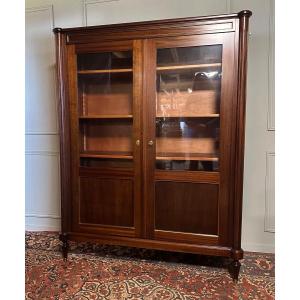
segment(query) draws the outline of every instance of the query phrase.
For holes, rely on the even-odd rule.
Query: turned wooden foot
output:
[[[234,282],[237,282],[238,280],[239,273],[241,265],[242,264],[238,261],[240,260],[233,260],[233,261],[229,266],[229,271],[231,275],[232,279],[233,277]]]
[[[66,262],[67,259],[69,246],[68,241],[68,237],[66,233],[64,233],[60,234],[60,237],[59,237],[62,242],[62,252],[63,258]]]

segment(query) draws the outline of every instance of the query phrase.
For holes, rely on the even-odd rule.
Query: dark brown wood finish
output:
[[[197,183],[164,181],[164,182],[157,181],[155,187],[156,196],[155,194],[155,231],[158,230],[188,233],[193,234],[218,235],[218,214],[219,190],[218,185]]]
[[[234,119],[235,114],[232,108],[233,97],[234,93],[234,47],[234,33],[219,33],[202,36],[196,36],[169,38],[165,38],[155,39],[156,44],[156,48],[188,47],[212,45],[222,45],[222,72],[220,118],[220,165],[219,182],[219,199],[215,211],[210,211],[210,215],[217,214],[217,225],[218,229],[217,232],[219,244],[223,246],[229,245],[230,233],[228,225],[230,213],[229,208],[230,197],[229,191],[231,171],[234,167],[231,157],[235,146],[227,142],[231,140],[234,130],[233,124],[230,120]],[[160,175],[164,174],[164,179],[168,179],[168,173],[172,180],[176,180],[176,174],[180,176],[183,172],[165,171],[154,171]],[[188,186],[190,178],[187,172],[186,178],[181,180]],[[203,180],[207,175],[211,178],[209,173],[205,172],[199,172]],[[195,178],[198,172],[191,172]],[[205,214],[199,214],[199,218],[205,217]],[[182,210],[182,219],[185,213]],[[150,138],[155,140],[155,135]],[[172,219],[176,216],[168,216]],[[151,204],[154,206],[155,199]],[[171,204],[170,210],[173,208]],[[149,173],[152,170],[148,169]],[[166,233],[165,238],[168,238]],[[194,236],[192,239],[195,240]]]
[[[62,243],[62,251],[63,257],[65,261],[67,260],[67,256],[69,247],[68,238],[68,234],[66,233],[61,233],[59,236],[59,238]]]
[[[133,207],[133,184],[132,179],[108,178],[81,176],[80,179],[80,224],[93,224],[117,226],[132,227],[134,226]]]
[[[61,218],[62,232],[65,233],[71,231],[71,216],[69,213],[71,210],[71,172],[70,149],[70,112],[68,98],[67,62],[66,55],[66,36],[62,33],[60,28],[55,29],[57,73],[57,79],[59,106],[59,115],[60,145],[60,167],[61,189]]]
[[[96,241],[101,243],[230,257],[234,260],[229,271],[237,281],[243,251],[241,247],[241,229],[246,83],[248,22],[251,12],[243,11],[237,14],[178,19],[65,29],[55,29],[56,39],[57,75],[59,87],[58,92],[60,103],[60,125],[62,228],[63,256],[67,256],[68,240],[83,241]],[[171,139],[156,140],[156,72],[170,72],[177,70],[204,68],[220,66],[194,64],[168,67],[155,65],[157,48],[202,46],[200,45],[223,45],[222,64],[221,105],[219,110],[207,106],[202,118],[218,118],[220,125],[220,144],[218,153],[196,153],[197,148],[204,146],[203,151],[208,151],[211,142],[206,139],[207,145],[188,141],[180,142],[181,148],[175,153],[170,145]],[[121,51],[132,51],[133,65],[124,67],[84,69],[77,70],[77,55],[91,53],[114,52],[118,59],[123,57]],[[218,163],[218,171],[164,170],[155,168],[155,159],[159,161],[174,160],[181,161],[190,160],[192,165],[200,159],[207,164]],[[95,78],[108,75],[117,78],[114,88],[119,93],[118,97],[103,93]],[[183,116],[197,121],[200,116],[188,109]],[[196,96],[214,99],[217,95],[206,91]],[[189,157],[184,154],[184,147],[195,147]],[[132,93],[125,85],[132,73]],[[100,98],[106,102],[106,106],[97,106]],[[175,112],[170,116],[174,119],[181,117]],[[89,104],[88,109],[83,105],[84,101]],[[157,146],[161,148],[158,154],[155,150]],[[164,118],[158,113],[157,117]]]
[[[134,118],[133,123],[133,134],[132,138],[134,161],[134,212],[135,234],[136,237],[142,237],[143,227],[142,185],[142,151],[143,147],[142,130],[142,105],[141,101],[143,92],[142,89],[143,67],[142,45],[142,41],[138,40],[134,40],[133,43],[133,114]]]
[[[154,233],[155,239],[156,240],[168,241],[175,242],[181,242],[190,244],[207,245],[212,245],[217,246],[219,242],[218,243],[219,238],[215,235],[203,234],[187,233],[183,232],[173,231],[160,230],[156,229]]]
[[[188,18],[169,20],[143,22],[139,22],[127,24],[117,24],[112,27],[107,25],[101,26],[90,27],[78,29],[74,28],[66,29],[64,30],[67,35],[67,43],[73,43],[99,42],[108,41],[128,40],[139,39],[149,39],[161,37],[180,36],[211,33],[216,32],[233,32],[235,29],[234,24],[235,26],[234,18],[237,15],[232,15],[232,17],[212,17],[208,18],[204,17],[196,18]]]
[[[143,95],[142,99],[143,111],[143,181],[143,201],[144,207],[143,211],[144,225],[144,238],[152,238],[154,233],[153,229],[154,227],[154,208],[153,201],[155,193],[154,171],[155,151],[155,144],[150,144],[155,142],[155,107],[153,104],[155,103],[156,69],[156,50],[154,41],[146,39],[143,42]]]
[[[219,184],[220,181],[219,176],[219,172],[207,172],[179,171],[170,171],[172,172],[156,170],[155,173],[155,180],[158,181],[163,181],[184,182],[189,182],[202,183]]]
[[[79,188],[79,160],[80,144],[81,142],[79,138],[80,134],[79,128],[78,113],[77,81],[77,69],[75,49],[75,45],[67,45],[67,62],[69,94],[68,102],[69,100],[70,118],[70,151],[69,155],[71,160],[71,198],[72,204],[70,213],[72,221],[72,231],[80,230],[78,226],[80,218],[79,209],[80,209]]]
[[[137,96],[135,90],[139,88],[135,76],[133,84],[132,109],[133,119],[114,117],[106,118],[93,118],[86,120],[80,118],[80,102],[87,99],[85,94],[78,96],[76,53],[82,53],[80,47],[68,45],[68,61],[69,75],[71,118],[71,139],[72,147],[71,151],[72,165],[72,192],[74,204],[72,208],[72,229],[81,232],[96,232],[100,234],[109,234],[129,236],[140,235],[141,218],[140,178],[140,148],[134,146],[140,137],[140,119],[137,113],[140,109],[137,102]],[[127,172],[124,178],[126,170],[89,167],[79,167],[79,158],[98,158],[127,159],[134,159],[133,169]],[[117,43],[112,43],[111,47],[104,44],[86,46],[86,53],[97,53],[114,51],[133,50],[133,41]],[[118,220],[122,211],[124,222]],[[103,101],[108,102],[107,98],[100,97]],[[123,182],[127,182],[126,187]]]
[[[238,14],[240,19],[239,24],[239,28],[237,32],[239,35],[239,39],[237,39],[235,44],[238,49],[238,69],[237,92],[237,102],[236,125],[236,142],[237,146],[235,150],[235,172],[234,185],[233,208],[233,243],[232,256],[234,260],[230,270],[234,280],[237,281],[241,264],[238,260],[243,257],[243,251],[241,248],[242,211],[243,191],[244,155],[245,131],[246,107],[246,93],[247,59],[248,37],[249,18],[250,18],[253,12],[245,10]]]
[[[69,240],[82,241],[94,241],[102,244],[119,245],[133,247],[145,248],[152,249],[169,251],[184,252],[206,255],[218,256],[231,257],[232,253],[230,247],[224,247],[212,245],[203,245],[196,243],[192,244],[190,243],[171,241],[149,239],[139,238],[134,238],[123,236],[108,235],[102,234],[86,233],[70,232],[68,236]]]

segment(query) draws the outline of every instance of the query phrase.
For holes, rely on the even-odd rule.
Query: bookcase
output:
[[[178,19],[64,29],[54,28],[56,39],[58,91],[60,102],[60,133],[62,230],[61,234],[63,257],[67,258],[68,240],[83,241],[94,241],[102,243],[228,257],[232,259],[229,270],[234,280],[238,279],[240,264],[243,254],[241,247],[241,233],[246,77],[248,22],[251,12],[246,10],[236,14]]]

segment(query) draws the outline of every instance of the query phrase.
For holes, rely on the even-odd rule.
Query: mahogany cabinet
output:
[[[61,195],[63,256],[67,258],[68,240],[88,240],[102,243],[221,256],[233,258],[230,270],[233,278],[237,280],[243,251],[241,247],[241,228],[246,78],[248,23],[251,12],[246,10],[236,14],[100,26],[64,29],[56,28],[57,66],[60,106]]]

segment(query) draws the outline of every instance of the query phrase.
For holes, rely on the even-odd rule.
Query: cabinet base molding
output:
[[[201,245],[176,242],[162,241],[127,237],[111,236],[104,236],[82,233],[69,232],[60,234],[60,239],[62,242],[62,256],[66,261],[69,248],[68,240],[71,240],[77,242],[93,242],[101,244],[125,246],[130,247],[142,248],[158,250],[178,252],[189,253],[204,255],[218,256],[232,258],[233,260],[228,269],[231,276],[235,282],[237,282],[241,265],[242,264],[238,261],[243,258],[243,249],[236,250],[229,247],[215,246]]]
[[[233,249],[229,247],[217,246],[213,246],[194,244],[182,243],[178,242],[160,241],[156,240],[135,238],[128,237],[110,236],[105,236],[82,233],[69,232],[60,235],[66,236],[68,240],[79,242],[85,242],[87,241],[102,244],[115,245],[131,247],[151,249],[158,250],[179,252],[199,254],[203,255],[207,255],[227,257],[231,258],[236,259],[233,255]],[[243,258],[242,253],[239,259]]]

